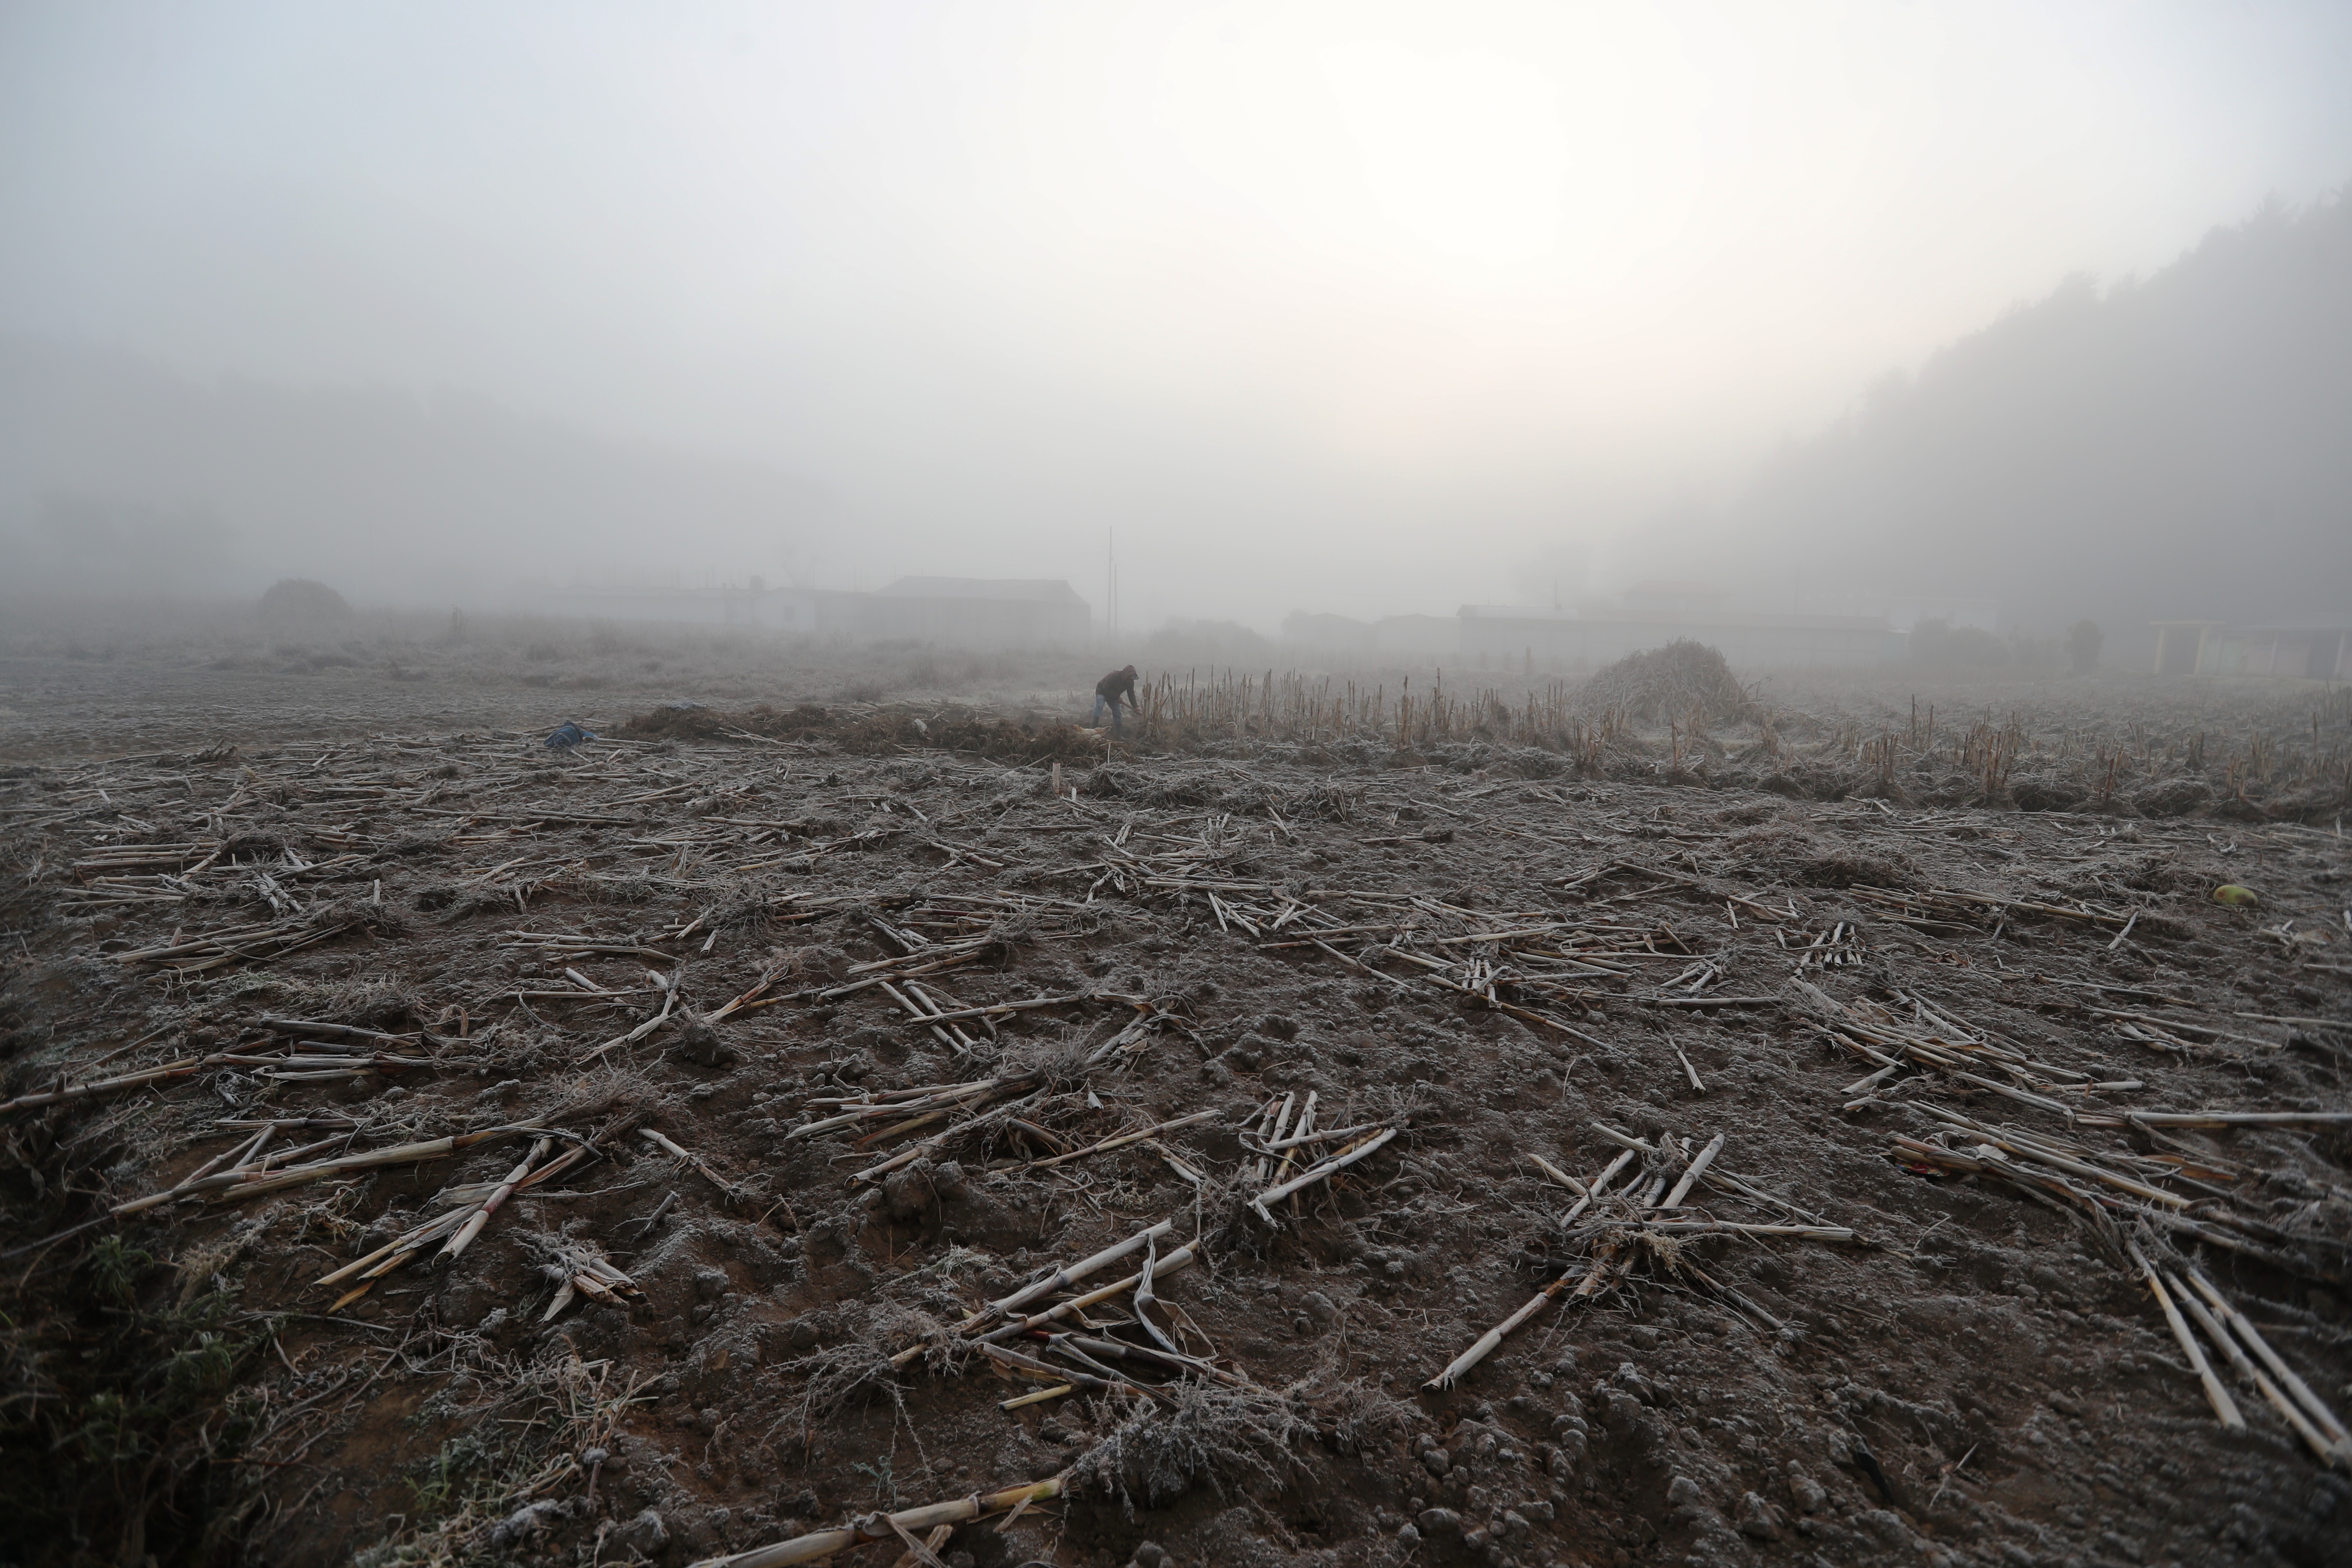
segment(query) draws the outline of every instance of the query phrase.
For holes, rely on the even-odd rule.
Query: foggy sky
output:
[[[223,377],[487,399],[530,418],[773,470],[779,495],[827,497],[822,509],[779,506],[773,542],[680,518],[668,560],[869,586],[898,571],[1066,576],[1099,607],[1104,531],[1118,530],[1125,615],[1432,611],[1533,592],[1564,551],[1608,574],[1643,563],[1643,520],[1734,495],[1776,447],[1830,426],[1876,380],[2084,272],[2110,281],[2152,272],[2270,197],[2307,203],[2352,174],[2352,8],[2334,5],[1877,4],[1591,6],[1538,5],[13,5],[0,10],[0,331],[149,355],[204,386]],[[563,519],[518,514],[499,558],[560,552]],[[382,515],[322,521],[362,560]],[[191,494],[141,498],[163,519],[221,503]],[[26,474],[0,472],[0,507],[32,505]]]

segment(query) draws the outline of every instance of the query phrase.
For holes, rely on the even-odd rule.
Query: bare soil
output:
[[[1587,758],[1469,735],[1425,747],[1139,735],[1108,753],[1045,698],[954,712],[735,676],[682,689],[709,708],[557,711],[546,689],[23,657],[6,671],[5,1089],[35,1096],[180,1062],[184,1074],[10,1109],[1,1120],[0,1562],[691,1563],[901,1509],[1064,1475],[1067,1495],[948,1534],[947,1563],[2352,1563],[2347,1485],[2189,1321],[2244,1424],[2225,1429],[2134,1257],[2209,1279],[2326,1406],[2352,1409],[2352,858],[2325,814],[2322,725],[2290,813],[2211,776],[2181,810],[2131,794],[2194,771],[2169,730],[2137,748],[2138,783],[2033,810],[1934,743],[1864,756],[1907,694],[1866,693],[1763,737],[1625,731]],[[1190,1266],[1002,1345],[1045,1374],[973,1347],[968,1315],[1161,1220]],[[484,1196],[545,1136],[572,1164],[506,1197],[455,1263],[431,1243],[354,1300],[319,1279]],[[1250,1196],[1377,1131],[1259,1153],[1314,1095],[1316,1128],[1392,1131],[1364,1157],[1258,1214]],[[470,1146],[273,1186],[260,1170],[482,1131]],[[924,1113],[798,1131],[924,1086],[990,1085]],[[1557,1281],[1568,1283],[1449,1388],[1426,1386],[1484,1334]],[[1666,1230],[1652,1206],[1722,1140],[1675,1215],[1780,1230]],[[2286,1113],[2285,1124],[2183,1126],[2131,1112]],[[602,732],[572,754],[538,743],[565,716]],[[1641,1144],[1591,1207],[1545,1168],[1585,1184]],[[856,1561],[911,1561],[896,1535]]]

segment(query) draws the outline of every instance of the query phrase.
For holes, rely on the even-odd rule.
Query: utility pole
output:
[[[1118,574],[1115,545],[1115,530],[1107,530],[1107,637],[1115,647],[1118,640]]]

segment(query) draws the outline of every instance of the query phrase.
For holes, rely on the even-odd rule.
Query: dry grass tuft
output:
[[[1007,1042],[998,1070],[1003,1075],[1034,1074],[1045,1087],[1058,1093],[1084,1087],[1090,1047],[1084,1033],[1064,1033],[1050,1037]]]
[[[1373,1384],[1351,1378],[1309,1397],[1309,1404],[1317,1415],[1321,1436],[1342,1453],[1356,1454],[1415,1428],[1426,1419],[1420,1410]]]
[[[1254,1480],[1280,1490],[1296,1467],[1297,1447],[1317,1435],[1315,1426],[1300,1407],[1278,1393],[1185,1383],[1169,1387],[1167,1402],[1130,1405],[1125,1419],[1073,1466],[1074,1489],[1118,1499],[1130,1514],[1139,1503],[1152,1508],[1171,1502],[1205,1478],[1221,1498]]]
[[[805,1379],[800,1413],[804,1431],[809,1431],[850,1403],[888,1400],[902,1423],[906,1418],[904,1390],[898,1369],[891,1365],[893,1355],[911,1343],[932,1345],[925,1359],[946,1353],[940,1346],[946,1328],[932,1313],[885,1298],[856,1321],[846,1339],[782,1364],[784,1373]]]
[[[1002,965],[1015,963],[1022,948],[1034,943],[1041,930],[1037,917],[1027,910],[999,916],[991,923],[986,931],[986,944],[982,951],[985,961]]]

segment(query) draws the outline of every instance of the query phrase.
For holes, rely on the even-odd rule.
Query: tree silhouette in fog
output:
[[[1803,560],[1808,581],[1999,598],[2025,626],[2053,634],[2085,611],[2118,626],[2170,617],[2263,618],[2352,610],[2352,201],[2341,195],[2296,212],[2272,205],[2241,226],[2221,229],[2154,277],[2102,289],[2083,276],[1934,355],[1915,376],[1882,382],[1846,421],[1773,461],[1730,518],[1731,550],[1774,581],[1788,582],[1790,556]]]

